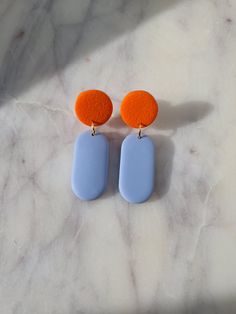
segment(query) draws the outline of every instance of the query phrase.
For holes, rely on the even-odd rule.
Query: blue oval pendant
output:
[[[148,136],[144,136],[139,139],[136,134],[131,134],[125,138],[122,144],[121,151],[120,171],[119,180],[119,189],[121,194],[124,199],[131,203],[141,203],[147,200],[151,195],[153,191],[154,187],[155,159],[155,151],[154,146],[152,140]]]
[[[107,139],[104,135],[100,134],[96,134],[92,136],[90,131],[87,131],[78,136],[75,144],[74,153],[73,165],[72,170],[72,189],[76,196],[83,200],[91,200],[95,199],[101,195],[106,188],[108,171],[109,155],[109,144]]]

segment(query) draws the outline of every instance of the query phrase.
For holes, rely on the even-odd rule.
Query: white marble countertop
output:
[[[236,144],[236,0],[230,0],[50,0],[1,0],[0,5],[0,201],[0,314],[131,314],[236,313]],[[135,89],[146,89],[159,100],[160,112],[157,122],[146,131],[154,140],[157,148],[156,190],[150,201],[140,205],[129,205],[118,195],[117,186],[120,142],[131,131],[120,120],[118,111],[121,100],[127,92]],[[109,187],[104,196],[94,202],[81,202],[71,193],[70,180],[73,144],[77,135],[86,128],[75,119],[73,112],[75,97],[80,91],[93,88],[103,90],[111,96],[115,108],[112,119],[100,129],[110,137],[111,157]]]

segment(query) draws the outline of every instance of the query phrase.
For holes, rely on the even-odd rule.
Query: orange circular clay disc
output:
[[[123,100],[121,104],[120,111],[122,118],[127,125],[133,128],[141,128],[146,127],[152,123],[155,119],[157,115],[158,111],[158,105],[154,97],[150,93],[140,90],[136,90],[138,91],[133,91],[127,94]]]
[[[99,90],[88,90],[80,93],[77,98],[75,105],[75,113],[78,119],[83,123],[89,126],[98,126],[104,124],[110,117],[112,113],[113,109],[112,103],[109,97],[103,92]]]

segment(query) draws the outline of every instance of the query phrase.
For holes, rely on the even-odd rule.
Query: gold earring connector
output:
[[[141,139],[142,137],[142,126],[140,123],[139,127],[138,138]]]
[[[95,128],[94,123],[92,123],[91,128],[91,135],[94,136],[96,135],[96,131]]]

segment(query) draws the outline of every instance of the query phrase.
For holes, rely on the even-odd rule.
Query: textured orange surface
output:
[[[110,117],[112,113],[113,109],[112,103],[109,97],[103,92],[99,90],[88,90],[80,93],[77,98],[75,105],[75,114],[80,121],[85,124],[89,126],[98,126],[104,124]]]
[[[150,93],[140,90],[136,90],[138,91],[133,91],[127,94],[123,100],[121,104],[120,110],[121,116],[125,123],[129,126],[133,128],[145,127],[151,124],[155,119],[157,115],[158,111],[158,105],[154,97]]]

